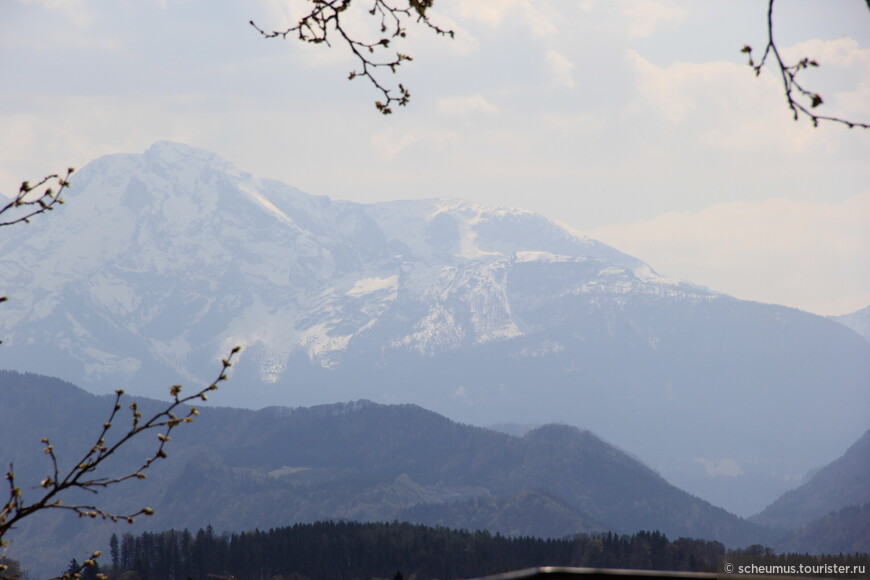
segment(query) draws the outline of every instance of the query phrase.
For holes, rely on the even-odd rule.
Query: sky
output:
[[[759,0],[686,1],[674,0],[437,0],[431,20],[456,32],[451,41],[412,23],[398,49],[414,58],[381,81],[406,85],[413,95],[409,105],[384,118],[373,106],[379,95],[365,79],[347,80],[356,63],[342,44],[309,46],[294,40],[264,40],[247,22],[252,19],[267,30],[288,27],[307,4],[301,0],[0,0],[0,193],[13,194],[21,183],[112,153],[141,153],[157,140],[172,140],[214,151],[256,176],[278,179],[313,194],[365,203],[444,196],[534,211],[641,258],[663,275],[701,284],[743,299],[782,304],[824,315],[848,313],[870,304],[870,131],[792,120],[776,71],[767,68],[757,79],[740,50],[746,43],[761,50],[766,42],[766,2]],[[814,58],[822,66],[800,73],[804,83],[824,97],[823,114],[870,122],[870,14],[863,0],[791,0],[775,4],[775,36],[786,59]],[[358,35],[373,34],[364,4],[357,2],[347,16]]]

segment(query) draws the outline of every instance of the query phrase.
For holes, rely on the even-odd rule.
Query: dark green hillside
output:
[[[784,494],[760,513],[750,519],[761,524],[784,529],[791,529],[810,522],[847,506],[859,506],[870,501],[870,429],[859,440],[852,445],[843,455],[820,470],[808,481],[799,487]]]
[[[363,401],[305,408],[272,408],[255,411],[205,407],[196,422],[174,433],[167,460],[158,464],[145,481],[134,481],[99,494],[102,507],[120,513],[150,505],[157,514],[136,524],[132,531],[202,527],[209,523],[219,530],[260,529],[328,519],[387,521],[402,517],[418,521],[447,523],[452,526],[551,537],[582,531],[606,529],[621,533],[654,528],[673,536],[704,537],[734,546],[768,542],[766,531],[674,487],[644,465],[590,433],[559,424],[540,427],[521,438],[460,424],[413,405],[378,405]],[[110,398],[93,396],[67,383],[43,377],[0,371],[0,399],[3,403],[0,430],[0,463],[14,463],[23,488],[29,495],[49,467],[38,440],[47,435],[57,447],[62,463],[92,444],[112,405]],[[28,519],[15,533],[9,555],[29,563],[34,554],[54,566],[97,546],[114,530],[110,524],[81,521],[70,515]],[[136,441],[118,459],[119,464],[141,461],[152,441]],[[143,413],[156,406],[156,401],[139,400]]]
[[[468,578],[541,565],[614,567],[644,569],[713,571],[725,550],[721,543],[682,538],[674,541],[657,532],[642,532],[630,536],[609,534],[591,536],[583,534],[571,539],[553,540],[525,537],[510,538],[485,532],[469,532],[399,523],[320,522],[239,534],[217,535],[211,530],[151,533],[136,536],[126,535],[120,539],[119,572],[135,571],[144,580],[171,578],[206,578],[210,573],[225,577],[230,574],[238,580],[266,580],[278,577],[315,580],[350,580],[356,578],[393,578],[398,571],[405,578],[418,580]]]
[[[397,519],[426,525],[487,530],[511,536],[539,536],[557,538],[581,532],[606,531],[608,526],[592,519],[584,513],[556,497],[544,492],[524,490],[511,495],[494,497],[488,496],[446,503],[434,503],[418,504],[397,513]]]
[[[776,546],[779,551],[817,554],[834,553],[855,553],[870,554],[870,502],[860,505],[849,506],[830,513],[796,529],[783,541]]]
[[[431,486],[436,485],[444,489],[484,488],[488,493],[500,496],[524,490],[543,490],[587,514],[586,518],[620,532],[656,528],[670,534],[712,538],[737,546],[750,539],[764,540],[763,530],[674,487],[649,468],[589,432],[563,425],[550,425],[538,428],[521,438],[452,422],[444,417],[412,405],[382,405],[363,401],[298,409],[273,408],[242,416],[231,431],[223,429],[223,419],[208,416],[208,425],[196,434],[216,443],[224,462],[229,466],[271,471],[289,470],[288,480],[298,483],[324,477],[337,470],[348,470],[355,477],[383,482],[405,475],[438,496],[444,495]],[[439,497],[437,501],[479,494],[460,492]]]

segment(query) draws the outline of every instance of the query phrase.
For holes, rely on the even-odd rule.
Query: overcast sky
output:
[[[290,24],[303,0],[0,0],[0,191],[11,194],[20,183],[115,152],[143,152],[154,140],[175,140],[214,151],[255,175],[279,179],[310,193],[363,202],[432,197],[451,197],[536,211],[644,259],[658,271],[746,299],[784,304],[822,314],[840,314],[870,305],[870,131],[792,121],[773,69],[756,79],[739,50],[745,43],[761,49],[766,41],[765,1],[575,0],[437,0],[433,20],[457,33],[450,41],[413,25],[401,50],[414,56],[396,75],[412,92],[411,104],[385,119],[372,106],[378,95],[365,79],[346,80],[355,63],[342,47],[306,46],[294,40],[263,40],[247,23],[251,18],[268,30]],[[814,57],[822,67],[802,73],[807,85],[823,94],[825,113],[870,122],[870,17],[864,0],[792,0],[777,3],[776,35],[788,58]]]

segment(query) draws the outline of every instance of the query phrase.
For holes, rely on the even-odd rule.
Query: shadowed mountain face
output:
[[[255,178],[213,154],[174,143],[157,143],[143,154],[104,156],[78,172],[64,209],[27,226],[0,231],[0,279],[10,302],[2,305],[0,367],[60,376],[95,392],[109,392],[121,384],[136,394],[157,395],[170,383],[207,383],[217,369],[215,362],[237,343],[246,347],[225,400],[236,406],[309,405],[361,398],[387,403],[414,403],[459,420],[479,424],[564,422],[591,430],[635,453],[678,485],[739,513],[751,514],[797,483],[804,472],[829,460],[863,431],[870,398],[870,344],[836,322],[787,308],[740,301],[697,286],[665,279],[639,260],[531,213],[444,199],[364,205],[308,195],[280,183]]]
[[[870,429],[859,440],[849,447],[843,455],[817,472],[803,485],[786,493],[751,519],[756,522],[773,527],[784,529],[793,529],[849,506],[864,506],[864,512],[868,509],[865,504],[870,504]],[[843,517],[852,517],[854,512],[844,512]]]
[[[217,530],[261,529],[332,518],[377,521],[397,519],[487,529],[495,532],[559,537],[581,531],[610,530],[621,532],[658,529],[673,537],[683,536],[716,539],[732,546],[769,541],[769,532],[674,487],[649,468],[590,433],[563,425],[546,425],[519,437],[461,424],[413,405],[384,405],[361,401],[304,408],[269,408],[258,411],[206,407],[196,421],[174,432],[167,459],[156,464],[147,479],[109,488],[97,496],[101,507],[124,514],[148,504],[157,513],[130,526],[80,520],[70,515],[31,517],[13,534],[10,555],[24,560],[30,569],[37,553],[42,566],[62,566],[73,556],[104,547],[111,532],[197,528],[210,524]],[[50,437],[63,467],[89,447],[111,409],[112,397],[91,395],[67,383],[37,375],[0,371],[0,396],[4,402],[0,433],[0,462],[15,464],[17,480],[30,499],[36,494],[28,482],[38,482],[50,467],[38,439]],[[135,440],[116,461],[116,467],[138,465],[156,440],[146,437]],[[144,415],[158,406],[157,401],[139,400]],[[122,430],[127,417],[119,417],[114,423]]]
[[[859,505],[851,505],[829,513],[806,524],[798,526],[784,539],[776,544],[777,551],[785,553],[838,554],[870,554],[870,502]]]
[[[859,440],[849,447],[845,454],[816,472],[805,484],[786,493],[761,512],[750,519],[755,522],[777,528],[790,530],[790,533],[776,543],[775,548],[781,552],[814,553],[870,553],[870,429]]]

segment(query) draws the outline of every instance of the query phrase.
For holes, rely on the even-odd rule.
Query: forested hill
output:
[[[673,541],[657,531],[620,536],[609,534],[592,536],[584,534],[571,539],[553,540],[526,537],[510,538],[485,532],[469,532],[400,523],[319,522],[270,530],[228,535],[215,534],[211,529],[200,529],[197,533],[173,531],[136,536],[124,535],[118,543],[118,572],[135,571],[141,580],[172,578],[205,578],[210,574],[231,575],[238,580],[258,580],[275,578],[349,580],[356,578],[394,578],[398,571],[404,578],[421,580],[476,577],[543,565],[609,567],[670,570],[715,571],[718,558],[725,554],[725,547],[717,542],[683,538]]]
[[[821,469],[803,485],[784,494],[759,514],[751,518],[759,523],[785,529],[793,529],[848,506],[859,506],[870,502],[870,430],[867,430],[861,438],[849,447],[843,455]]]
[[[602,568],[711,572],[719,571],[723,562],[749,556],[756,563],[770,565],[792,564],[836,564],[851,565],[865,563],[867,557],[848,554],[819,556],[777,555],[764,546],[757,545],[738,550],[727,550],[721,543],[688,538],[670,539],[660,532],[643,531],[633,534],[582,534],[558,540],[523,537],[512,537],[395,522],[386,523],[320,522],[238,534],[216,534],[210,527],[193,533],[187,530],[114,537],[113,561],[106,560],[104,569],[116,577],[133,571],[139,580],[178,578],[234,577],[238,580],[348,580],[362,578],[401,578],[417,580],[470,578],[541,566],[578,566]]]
[[[520,437],[460,424],[414,405],[382,405],[362,401],[305,408],[272,408],[256,411],[205,407],[198,419],[174,433],[167,459],[157,464],[146,480],[106,490],[99,498],[106,509],[123,513],[149,504],[157,513],[131,530],[196,529],[210,523],[217,530],[238,531],[330,519],[389,521],[400,517],[505,533],[556,537],[604,529],[627,534],[642,529],[658,529],[674,537],[684,536],[718,540],[732,546],[771,542],[763,527],[752,524],[677,489],[643,464],[588,432],[562,425],[546,425]],[[0,371],[0,396],[6,413],[0,425],[0,461],[14,464],[24,490],[38,483],[48,466],[38,439],[49,436],[63,464],[92,443],[112,406],[109,397],[97,397],[56,379]],[[60,560],[103,544],[114,528],[109,524],[82,522],[74,517],[48,517],[25,522],[14,535],[10,555],[26,561],[28,555],[58,554]],[[138,441],[126,451],[131,464],[142,457],[151,441]],[[157,401],[139,400],[139,409],[146,415]]]
[[[857,553],[870,554],[870,501],[861,505],[851,505],[825,515],[807,524],[798,527],[786,538],[776,545],[777,550],[805,553]]]

